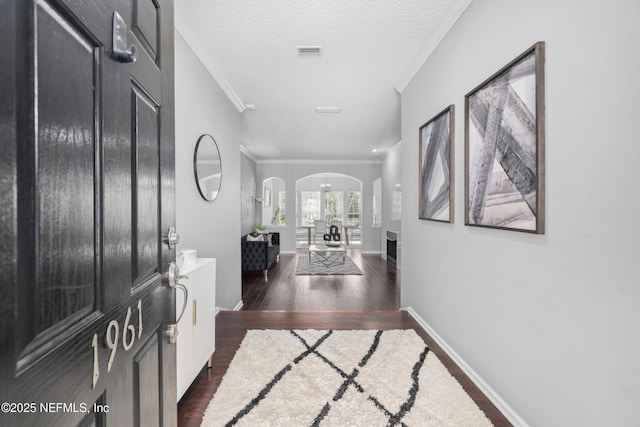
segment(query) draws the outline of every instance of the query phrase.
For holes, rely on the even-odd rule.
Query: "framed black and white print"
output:
[[[465,225],[487,227],[540,234],[544,234],[545,220],[544,193],[544,72],[545,42],[538,42],[533,46],[465,96]]]
[[[455,105],[450,105],[445,109],[425,124],[419,130],[419,219],[454,223],[454,135]]]

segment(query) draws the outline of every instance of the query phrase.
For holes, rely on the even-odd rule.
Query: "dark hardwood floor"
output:
[[[362,254],[360,250],[350,249],[346,253],[362,271],[364,275],[304,276],[295,276],[296,256],[307,256],[307,249],[299,249],[297,254],[281,254],[279,263],[272,265],[268,273],[267,281],[261,271],[249,271],[243,273],[243,310],[325,310],[348,311],[375,310],[398,310],[400,302],[400,273],[393,264],[388,263],[377,254]]]
[[[364,276],[305,277],[295,276],[295,259],[293,254],[283,254],[279,264],[269,270],[269,281],[265,282],[261,272],[243,275],[243,311],[221,311],[216,318],[216,348],[211,369],[204,368],[178,405],[178,426],[183,427],[199,426],[203,415],[248,329],[413,329],[422,337],[431,350],[496,426],[511,426],[508,421],[452,360],[407,312],[397,310],[399,302],[399,272],[377,255],[362,255],[355,250],[348,253],[363,272]],[[290,298],[287,292],[294,293],[294,297]],[[391,300],[384,300],[385,294]]]

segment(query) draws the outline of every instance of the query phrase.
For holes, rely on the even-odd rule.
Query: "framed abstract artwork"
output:
[[[544,76],[545,43],[538,42],[465,96],[465,224],[469,225],[543,234],[545,226],[544,183],[544,137],[545,133]]]
[[[454,222],[454,138],[455,106],[451,105],[419,128],[419,219],[431,220],[452,223]]]

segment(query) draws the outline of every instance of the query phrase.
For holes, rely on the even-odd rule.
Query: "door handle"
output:
[[[114,10],[112,29],[112,49],[114,58],[120,62],[125,63],[133,63],[137,60],[138,52],[136,46],[132,44],[131,46],[127,47],[127,26],[124,20],[118,12]]]
[[[177,317],[175,323],[167,326],[166,333],[169,337],[170,344],[175,344],[176,342],[178,333],[177,326],[186,311],[189,296],[188,289],[182,284],[178,282],[181,280],[190,278],[187,276],[179,275],[179,270],[175,262],[171,262],[165,277],[168,286],[172,289],[180,289],[184,294],[184,299],[182,308],[179,315]]]
[[[179,275],[179,269],[175,262],[170,262],[167,274],[167,282],[169,287],[173,289],[179,289],[183,291],[184,295],[184,300],[182,309],[180,313],[177,317],[176,323],[179,323],[186,309],[188,300],[188,289],[182,284],[178,282],[183,279],[188,280],[189,277],[184,275]]]
[[[184,293],[184,299],[183,306],[179,315],[176,320],[176,323],[179,323],[184,314],[186,310],[188,298],[188,290],[183,284],[177,283],[176,285],[176,289],[181,289]]]
[[[175,262],[171,262],[169,265],[168,270],[165,277],[169,288],[175,288],[178,286],[184,286],[178,282],[183,279],[189,280],[189,277],[184,275],[179,275],[179,269]]]

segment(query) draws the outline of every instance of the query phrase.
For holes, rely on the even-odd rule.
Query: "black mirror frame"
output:
[[[203,199],[208,202],[212,202],[216,200],[219,195],[220,190],[222,185],[222,162],[219,148],[217,143],[213,137],[209,134],[202,134],[198,139],[194,151],[193,165],[194,175],[195,180],[198,191]],[[206,136],[210,138],[214,145],[220,160],[220,172],[221,176],[217,194],[214,198],[208,198],[202,188],[201,188],[198,176],[197,161],[199,148],[202,141]]]

